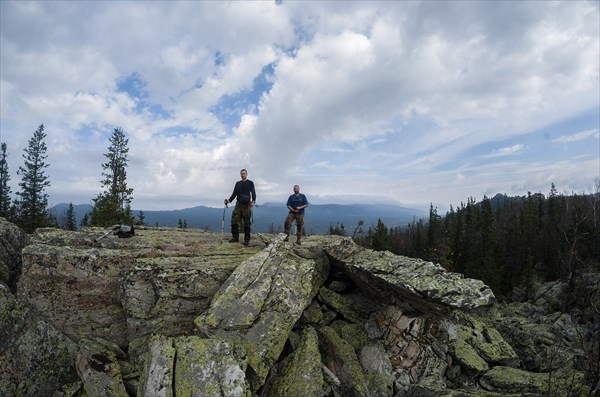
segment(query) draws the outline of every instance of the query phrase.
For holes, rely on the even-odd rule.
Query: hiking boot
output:
[[[287,236],[282,240],[285,242],[287,242],[289,239],[289,235],[285,235]]]
[[[244,242],[242,244],[246,246],[250,245],[249,244],[249,240],[244,240]]]
[[[231,243],[239,242],[239,238],[233,238],[228,241]]]
[[[296,244],[301,245],[301,240],[302,239],[298,238],[297,237]]]

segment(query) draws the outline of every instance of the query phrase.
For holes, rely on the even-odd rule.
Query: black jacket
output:
[[[235,197],[242,204],[247,204],[251,201],[256,201],[256,194],[254,184],[252,181],[247,179],[246,181],[241,180],[236,183],[232,194],[228,201],[232,202]]]

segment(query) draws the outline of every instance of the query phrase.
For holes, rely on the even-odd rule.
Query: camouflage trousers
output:
[[[304,222],[304,214],[298,213],[294,213],[290,212],[287,217],[284,224],[284,233],[288,235],[289,235],[293,221],[296,220],[297,235],[299,238],[302,234],[302,233]]]
[[[250,204],[242,204],[237,201],[234,210],[231,217],[231,229],[232,235],[234,239],[239,239],[239,224],[243,222],[244,240],[249,242],[251,234],[251,226],[252,208]]]

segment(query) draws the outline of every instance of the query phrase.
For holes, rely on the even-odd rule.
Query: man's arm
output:
[[[303,203],[303,207],[301,208],[305,208],[309,206],[309,203],[305,195],[303,193],[302,195]]]
[[[251,190],[251,202],[255,203],[256,201],[256,193],[254,184],[252,181]]]
[[[238,195],[239,191],[239,182],[236,182],[235,186],[234,187],[233,191],[228,201],[230,204],[235,198]]]

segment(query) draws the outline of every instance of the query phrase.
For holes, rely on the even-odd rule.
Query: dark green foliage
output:
[[[346,236],[346,232],[343,223],[341,224],[336,224],[336,226],[334,226],[330,224],[329,231],[328,235],[333,235]]]
[[[600,257],[600,182],[597,182],[596,192],[592,194],[572,194],[568,196],[558,194],[553,183],[549,195],[527,193],[526,197],[510,197],[498,195],[491,199],[485,196],[478,204],[472,197],[455,209],[451,207],[443,219],[437,214],[437,210],[431,205],[428,223],[423,220],[414,221],[405,228],[394,227],[388,232],[390,250],[397,254],[412,256],[439,263],[448,270],[462,273],[468,277],[481,279],[492,288],[497,295],[504,296],[517,286],[528,287],[537,277],[544,281],[561,280],[570,284],[585,266],[594,265]],[[357,237],[356,242],[373,249],[373,238],[369,243]]]
[[[133,189],[127,187],[127,175],[126,171],[128,164],[127,156],[128,150],[128,140],[125,136],[124,132],[119,128],[115,128],[112,135],[109,140],[110,144],[108,152],[105,156],[108,160],[107,163],[102,164],[103,171],[102,176],[103,176],[102,185],[105,190],[94,199],[94,205],[91,214],[91,225],[96,226],[108,227],[117,224],[125,223],[130,225],[134,221],[131,211],[131,205]]]
[[[48,177],[44,171],[49,165],[44,162],[47,157],[46,152],[47,148],[45,142],[46,135],[43,124],[38,127],[29,141],[28,146],[24,151],[23,157],[25,160],[23,166],[19,167],[18,173],[22,178],[19,184],[21,190],[16,194],[21,198],[15,202],[17,210],[17,216],[15,223],[29,233],[33,232],[37,228],[51,226],[54,224],[54,219],[47,213],[48,195],[44,191],[50,184]]]
[[[85,214],[82,218],[80,222],[80,227],[86,227],[90,225],[90,219],[89,214]]]
[[[0,146],[0,216],[5,218],[10,219],[11,198],[10,197],[11,190],[8,184],[10,177],[7,160],[7,147],[6,143],[2,142]]]
[[[138,214],[137,220],[137,224],[140,225],[145,225],[145,216],[143,210],[140,210]]]
[[[71,203],[70,202],[67,210],[66,213],[66,218],[65,229],[67,230],[74,231],[77,229],[75,216],[73,204]]]
[[[390,249],[390,245],[389,241],[388,230],[379,217],[374,233],[369,233],[371,237],[371,247],[373,250],[382,251]]]

